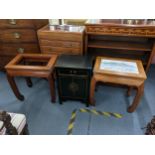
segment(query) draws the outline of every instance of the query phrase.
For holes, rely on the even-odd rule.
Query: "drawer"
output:
[[[67,41],[72,41],[79,42],[83,40],[83,34],[77,33],[70,33],[56,32],[48,32],[38,31],[38,38],[41,39],[45,40],[49,40],[54,41],[52,40]]]
[[[59,55],[62,54],[71,54],[78,55],[82,55],[82,51],[79,49],[69,48],[57,47],[45,46],[41,46],[41,49],[42,53],[48,53],[49,54],[54,53]]]
[[[40,48],[39,50],[38,44],[33,43],[31,44],[26,44],[23,43],[19,44],[2,44],[1,50],[0,51],[0,55],[15,55],[19,53],[40,53]]]
[[[0,35],[1,33],[0,41],[3,42],[37,42],[37,38],[36,33],[34,30],[28,29],[9,29],[5,30],[1,31]]]
[[[79,42],[65,41],[55,41],[49,40],[51,41],[47,40],[40,40],[40,46],[47,46],[58,47],[73,48],[80,48],[81,47],[81,43]]]
[[[33,28],[34,27],[33,20],[27,19],[1,19],[0,22],[0,28]]]

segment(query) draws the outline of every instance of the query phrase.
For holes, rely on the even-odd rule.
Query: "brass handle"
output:
[[[10,19],[9,22],[11,25],[16,25],[16,20],[14,19]]]
[[[15,39],[19,39],[21,37],[20,33],[16,32],[14,33],[13,34]]]
[[[18,53],[24,53],[24,48],[18,48]]]

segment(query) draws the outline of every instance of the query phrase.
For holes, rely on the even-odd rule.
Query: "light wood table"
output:
[[[125,85],[129,87],[128,91],[128,95],[130,95],[131,88],[133,87],[137,89],[137,93],[132,104],[129,106],[127,111],[129,112],[133,112],[135,110],[139,103],[140,99],[143,94],[144,88],[144,82],[146,79],[147,78],[141,61],[139,60],[133,60],[116,58],[98,57],[97,56],[93,72],[93,76],[91,80],[90,93],[90,103],[91,105],[95,105],[94,97],[94,93],[96,85],[97,82],[110,83],[112,84]],[[106,60],[131,62],[136,63],[138,71],[137,73],[131,73],[123,71],[114,71],[106,69],[102,69],[100,68],[101,60]]]
[[[32,85],[32,83],[30,77],[34,77],[45,78],[49,81],[50,90],[51,94],[51,101],[54,102],[55,102],[55,89],[53,75],[54,64],[55,64],[57,57],[57,55],[37,54],[18,54],[13,60],[8,63],[5,67],[7,74],[8,81],[16,97],[20,100],[24,100],[24,96],[20,93],[14,79],[14,77],[19,76],[26,77],[26,81],[28,86],[31,87]]]

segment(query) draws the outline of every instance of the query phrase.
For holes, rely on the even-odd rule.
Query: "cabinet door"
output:
[[[82,76],[78,75],[74,76],[73,74],[73,76],[69,75],[64,75],[60,77],[59,78],[59,85],[60,93],[61,97],[63,97],[75,99],[85,99],[87,98],[88,90],[88,76],[86,75]]]

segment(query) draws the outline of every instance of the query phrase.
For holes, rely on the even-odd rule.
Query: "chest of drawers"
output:
[[[48,25],[38,30],[38,35],[41,51],[43,53],[52,53],[60,55],[61,54],[67,54],[78,55],[82,55],[83,53],[83,47],[84,31],[84,27],[82,26],[78,26],[60,25],[50,26]]]
[[[48,20],[44,20],[36,19],[38,20],[30,19],[1,19],[0,22],[0,69],[4,69],[4,67],[16,54],[21,53],[40,53],[40,49],[38,44],[37,31],[40,28],[48,24]]]

